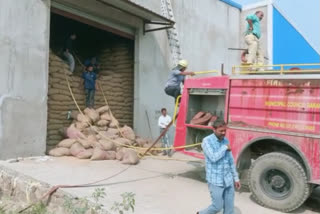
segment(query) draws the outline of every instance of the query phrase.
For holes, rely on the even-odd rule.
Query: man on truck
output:
[[[261,11],[257,11],[255,14],[249,15],[246,17],[247,25],[247,29],[245,35],[245,42],[248,46],[248,50],[247,61],[248,64],[254,64],[263,65],[264,63],[264,57],[263,52],[261,48],[260,41],[261,35],[260,22],[263,18],[265,14]]]
[[[208,208],[196,213],[199,214],[215,214],[219,212],[223,209],[225,214],[234,214],[234,187],[240,190],[241,186],[234,162],[229,141],[225,138],[227,126],[225,122],[221,120],[217,120],[213,123],[214,133],[210,135],[203,139],[202,146],[205,158],[206,168],[206,179],[208,183],[210,193],[212,201],[212,204]]]
[[[170,72],[165,88],[165,93],[170,96],[174,97],[176,103],[176,101],[177,97],[181,95],[181,89],[180,84],[183,83],[184,83],[185,76],[190,75],[192,76],[196,74],[194,72],[190,72],[184,71],[187,69],[188,63],[186,60],[180,60],[177,66]]]

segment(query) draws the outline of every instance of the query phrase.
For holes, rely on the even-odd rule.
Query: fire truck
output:
[[[224,120],[228,123],[228,127],[226,136],[230,141],[237,168],[242,183],[248,185],[253,196],[260,205],[284,212],[290,212],[301,206],[310,195],[314,188],[320,185],[320,64],[294,65],[275,65],[267,67],[264,71],[255,72],[244,66],[237,66],[233,67],[232,75],[228,76],[224,75],[220,76],[187,79],[184,86],[179,111],[179,116],[176,121],[176,130],[174,142],[175,147],[190,145],[201,142],[204,137],[212,134],[212,126],[209,125],[210,121],[205,121],[205,124],[192,124],[193,117],[200,112],[204,115],[210,114]],[[200,158],[204,158],[201,147],[197,149],[188,147],[179,151]]]

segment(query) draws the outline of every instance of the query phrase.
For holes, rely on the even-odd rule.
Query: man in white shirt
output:
[[[162,108],[161,111],[162,115],[159,117],[158,121],[158,125],[160,128],[160,133],[162,133],[164,129],[168,126],[171,121],[171,118],[168,114],[167,116],[167,112],[166,108]],[[168,148],[172,145],[169,144],[169,141],[168,132],[166,132],[162,139],[163,147]],[[171,154],[170,150],[164,150],[163,154],[166,155],[170,156]]]

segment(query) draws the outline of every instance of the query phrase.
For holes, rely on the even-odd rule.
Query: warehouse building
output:
[[[181,52],[181,56],[189,61],[189,69],[195,71],[219,69],[224,62],[224,71],[231,71],[231,66],[239,63],[239,53],[228,51],[228,47],[240,47],[240,6],[231,1],[204,0],[200,3],[194,0],[178,1],[141,0],[137,1],[119,0],[36,0],[21,1],[13,0],[11,1],[1,1],[0,17],[2,77],[0,87],[0,159],[24,156],[43,155],[47,149],[55,145],[60,139],[59,130],[71,122],[66,119],[68,111],[76,109],[68,90],[68,86],[61,71],[68,68],[61,58],[61,52],[64,40],[71,31],[77,34],[76,47],[77,55],[75,72],[70,78],[70,86],[79,105],[83,109],[84,101],[80,75],[83,69],[80,62],[89,57],[98,56],[101,64],[101,83],[107,99],[115,115],[121,123],[131,125],[139,136],[155,138],[158,134],[157,119],[163,106],[167,108],[172,115],[173,109],[173,100],[164,93],[163,89],[170,69],[174,66],[172,42],[165,29],[171,29],[175,24],[178,42],[174,42]],[[96,105],[100,106],[106,104],[102,93],[97,91]],[[161,14],[173,8],[174,20]]]

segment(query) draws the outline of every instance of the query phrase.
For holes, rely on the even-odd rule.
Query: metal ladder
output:
[[[176,24],[171,28],[166,30],[167,32],[168,39],[172,57],[173,65],[177,65],[180,59],[182,58],[181,49],[178,37],[178,32],[176,28]],[[173,21],[175,21],[172,7],[171,0],[161,0],[161,9],[162,15],[169,19],[170,19]]]

